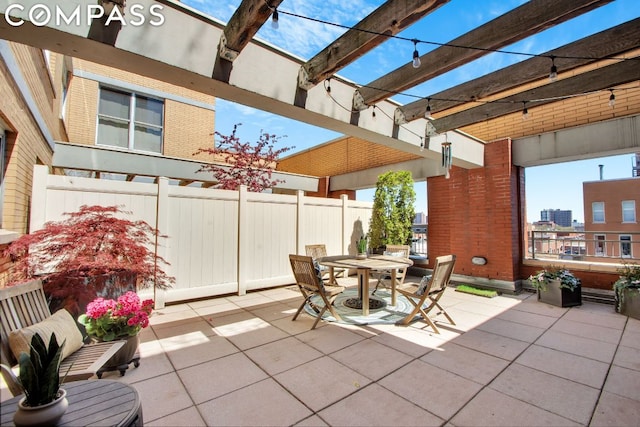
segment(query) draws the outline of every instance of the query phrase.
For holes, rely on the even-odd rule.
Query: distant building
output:
[[[541,210],[540,217],[541,221],[549,222],[553,222],[559,226],[566,227],[572,226],[572,210],[563,210],[557,209],[553,210],[551,209]]]
[[[413,222],[413,224],[426,224],[427,222],[427,216],[422,212],[418,212],[417,214],[416,212]]]
[[[640,176],[626,179],[602,180],[583,183],[583,189],[585,220],[585,235],[587,242],[587,253],[595,257],[626,258],[640,258],[640,225],[638,221],[638,206],[640,206]]]

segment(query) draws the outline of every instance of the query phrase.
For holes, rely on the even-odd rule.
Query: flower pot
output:
[[[546,285],[546,290],[538,289],[538,300],[545,303],[560,307],[567,307],[578,306],[582,304],[581,299],[581,286],[579,286],[572,291],[569,288],[560,288],[560,280],[556,279],[551,279]]]
[[[126,338],[126,342],[124,346],[119,349],[117,353],[113,355],[97,373],[98,378],[102,377],[103,372],[108,371],[113,371],[118,370],[123,377],[130,363],[134,363],[135,368],[139,366],[139,356],[136,355],[140,343],[139,334],[131,337]]]
[[[60,388],[58,398],[49,403],[35,407],[25,406],[26,396],[18,402],[18,408],[14,416],[14,424],[17,426],[52,426],[57,424],[68,408],[68,402],[66,396],[66,390]]]
[[[636,319],[640,319],[640,289],[636,288],[627,288],[616,292],[616,298],[617,302],[616,306],[619,312],[619,313]],[[619,291],[620,295],[617,295]]]

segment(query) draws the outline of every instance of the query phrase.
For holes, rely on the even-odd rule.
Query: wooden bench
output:
[[[40,322],[51,316],[50,310],[40,280],[36,280],[27,283],[0,289],[0,356],[2,364],[12,367],[18,364],[9,345],[9,333]],[[63,360],[60,369],[61,378],[66,375],[64,382],[89,379],[124,345],[125,341],[112,341],[86,344]],[[2,374],[13,396],[20,394],[21,390],[3,370]]]

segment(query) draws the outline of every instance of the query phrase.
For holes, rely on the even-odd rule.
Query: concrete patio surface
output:
[[[358,326],[321,322],[315,330],[309,330],[314,319],[304,312],[295,322],[290,321],[303,298],[294,286],[251,292],[244,296],[229,296],[173,305],[154,313],[151,327],[142,331],[141,365],[120,378],[117,372],[108,372],[103,377],[131,383],[141,395],[145,426],[288,426],[432,426],[516,426],[638,426],[640,418],[640,321],[615,313],[613,306],[586,302],[581,307],[559,308],[538,302],[532,293],[486,298],[460,293],[449,287],[440,301],[457,324],[449,325],[443,316],[436,317],[441,334],[436,334],[421,320],[408,326],[384,325]],[[350,276],[344,283],[355,285],[355,279]],[[11,397],[3,387],[2,400]]]

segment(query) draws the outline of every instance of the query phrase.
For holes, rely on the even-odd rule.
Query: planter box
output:
[[[581,286],[579,286],[573,291],[566,288],[560,288],[560,280],[551,280],[547,285],[545,290],[538,290],[538,300],[545,303],[560,307],[567,307],[578,306],[582,304],[581,299]]]
[[[640,289],[624,289],[622,292],[622,299],[617,305],[621,314],[637,319],[640,319]],[[616,299],[620,298],[616,294]]]

